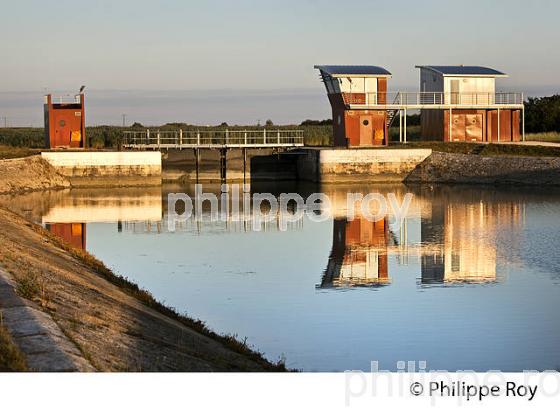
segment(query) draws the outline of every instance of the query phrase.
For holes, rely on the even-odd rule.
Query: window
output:
[[[366,119],[364,120],[363,121],[363,125],[365,126],[369,125],[369,121]]]

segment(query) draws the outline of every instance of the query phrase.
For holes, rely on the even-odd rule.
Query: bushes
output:
[[[44,128],[0,128],[0,145],[5,145],[15,147],[38,148],[44,148]],[[141,124],[136,124],[132,127],[106,126],[95,126],[86,128],[86,134],[88,141],[90,147],[98,149],[107,148],[117,148],[120,140],[125,130],[140,130],[144,128]],[[325,146],[332,145],[332,126],[326,121],[316,121],[320,124],[309,123],[301,126],[290,125],[274,126],[274,125],[266,127],[268,129],[278,129],[282,130],[295,129],[303,129],[305,138],[306,145],[315,146]],[[157,127],[149,127],[153,130],[177,130],[180,128],[186,131],[191,130],[223,130],[225,126],[204,127],[179,123],[170,123]],[[228,129],[233,130],[249,130],[262,129],[265,127],[247,126],[229,126]]]
[[[0,128],[0,145],[6,145],[15,147],[44,148],[44,128]]]
[[[525,105],[525,127],[526,131],[535,133],[560,131],[560,95],[554,95],[549,97],[533,98],[528,98],[528,99]]]

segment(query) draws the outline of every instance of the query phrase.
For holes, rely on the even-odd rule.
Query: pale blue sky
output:
[[[419,80],[414,64],[466,64],[487,65],[506,72],[511,76],[498,82],[499,90],[523,91],[530,95],[548,95],[560,92],[560,55],[559,2],[550,0],[520,1],[325,1],[314,0],[252,1],[107,0],[71,1],[18,0],[2,4],[0,15],[0,117],[8,117],[8,125],[40,125],[42,121],[41,95],[45,92],[73,92],[85,83],[88,93],[88,124],[121,123],[121,113],[126,113],[129,120],[154,124],[171,121],[211,124],[222,121],[251,124],[270,118],[279,123],[297,122],[307,118],[326,118],[330,116],[330,108],[313,64],[369,64],[385,66],[393,73],[389,89],[417,89]],[[261,98],[247,98],[256,89]]]
[[[102,0],[98,1],[58,0],[54,2],[39,0],[20,0],[3,3],[0,16],[1,44],[0,89],[7,91],[54,89],[73,89],[83,83],[94,89],[259,89],[317,87],[317,74],[313,69],[314,63],[384,65],[394,74],[393,85],[416,85],[418,76],[414,64],[479,64],[492,66],[509,73],[511,87],[557,85],[560,65],[558,17],[560,13],[560,3],[555,1],[345,1],[256,1]]]

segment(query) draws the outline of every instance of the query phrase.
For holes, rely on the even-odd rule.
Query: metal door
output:
[[[370,116],[360,116],[360,146],[368,146],[373,144],[373,129],[372,120]]]
[[[483,135],[483,128],[482,124],[483,122],[482,118],[482,114],[467,114],[465,117],[465,121],[466,125],[465,130],[465,141],[482,141]]]
[[[452,136],[451,134],[452,141],[465,141],[465,114],[453,114],[452,117]]]

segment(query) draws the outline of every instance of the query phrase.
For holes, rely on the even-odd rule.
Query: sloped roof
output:
[[[423,68],[431,70],[436,72],[445,76],[473,76],[496,77],[506,77],[507,74],[491,68],[481,66],[449,65],[417,65],[416,68]]]
[[[391,73],[383,67],[376,66],[356,65],[315,65],[314,68],[320,70],[320,71],[333,77],[357,76],[372,77],[387,77],[391,76]]]

